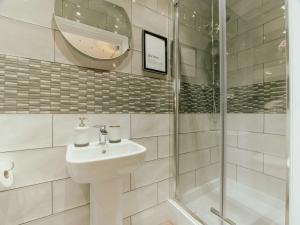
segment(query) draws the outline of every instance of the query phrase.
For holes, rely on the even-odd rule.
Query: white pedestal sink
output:
[[[130,173],[144,162],[146,148],[129,140],[122,139],[121,143],[112,144],[108,143],[104,146],[98,145],[98,143],[93,143],[89,146],[80,148],[69,145],[67,149],[66,158],[68,172],[74,181],[80,183],[90,183],[90,221],[91,225],[122,225],[122,207],[121,203],[122,191],[122,176]]]

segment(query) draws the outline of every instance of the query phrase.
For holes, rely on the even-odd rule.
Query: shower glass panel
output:
[[[219,52],[218,19],[218,2],[209,0],[191,0],[187,1],[179,1],[179,18],[178,16],[179,33],[180,85],[178,123],[178,137],[179,141],[178,150],[178,172],[176,194],[177,199],[181,201],[190,211],[194,212],[201,221],[210,224],[211,221],[218,222],[218,218],[210,212],[211,206],[220,211],[220,204],[221,194],[220,189],[221,167],[219,158],[221,142],[220,141],[220,99]]]
[[[285,225],[285,214],[287,167],[287,160],[288,152],[286,134],[287,89],[286,64],[285,2],[281,0],[229,0],[227,4],[226,12],[227,22],[227,31],[226,35],[228,56],[227,73],[227,105],[226,128],[227,138],[225,150],[226,160],[226,189],[224,205],[225,211],[225,216],[239,224],[252,225]]]
[[[243,225],[286,225],[286,186],[288,179],[287,174],[287,159],[289,155],[286,133],[287,125],[287,91],[285,8],[285,0],[179,0],[179,4],[175,8],[178,12],[178,18],[174,17],[178,24],[178,50],[179,62],[178,113],[175,117],[178,123],[177,135],[178,143],[175,153],[176,163],[176,199],[199,220],[208,225],[234,224]],[[218,7],[224,3],[224,11]],[[226,46],[226,52],[222,50],[222,46]]]

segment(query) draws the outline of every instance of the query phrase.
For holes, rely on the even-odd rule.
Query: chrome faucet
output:
[[[106,125],[95,125],[94,128],[98,128],[99,130],[99,144],[101,145],[105,145],[107,143],[108,139],[108,132],[106,128]]]

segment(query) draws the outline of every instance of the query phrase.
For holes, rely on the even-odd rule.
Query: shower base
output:
[[[226,216],[235,222],[239,225],[285,225],[285,202],[251,188],[244,185],[229,181],[226,196]],[[213,207],[219,210],[219,199],[220,199],[218,186],[217,182],[212,182],[196,189],[194,189],[185,195],[182,200],[185,206],[186,206],[201,219],[209,225],[220,225],[220,221],[217,216],[216,216],[210,212],[210,208]]]

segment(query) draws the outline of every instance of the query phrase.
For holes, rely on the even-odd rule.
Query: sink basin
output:
[[[125,174],[130,173],[143,162],[146,150],[145,147],[142,146],[129,140],[123,139],[120,143],[116,143],[112,144],[108,142],[106,146],[101,146],[97,143],[92,143],[90,146],[78,148],[73,145],[68,146],[66,158],[68,170],[73,180],[79,183],[92,183],[117,178]]]
[[[74,147],[74,145],[70,145],[67,147],[66,160],[68,172],[74,181],[80,183],[90,183],[90,221],[91,225],[122,225],[122,208],[121,204],[122,190],[122,176],[130,173],[143,163],[146,151],[146,148],[132,141],[123,138],[120,143],[108,143],[105,145],[100,145],[97,143],[92,143],[86,147]]]

